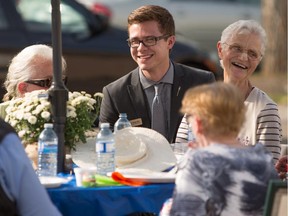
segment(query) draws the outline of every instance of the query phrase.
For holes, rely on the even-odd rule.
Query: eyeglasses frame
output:
[[[263,56],[261,52],[257,53],[258,54],[260,55],[255,59],[251,58],[252,57],[248,54],[249,50],[250,49],[246,49],[244,48],[239,45],[237,45],[238,46],[241,47],[242,50],[241,51],[239,50],[237,54],[240,55],[240,54],[242,55],[244,51],[246,53],[248,58],[252,61],[256,61],[259,60],[259,61],[261,60]],[[229,50],[231,50],[231,46],[232,47],[236,45],[228,44],[227,42],[223,42],[225,43],[221,43],[228,46],[229,48]],[[236,53],[234,49],[234,51],[232,50],[232,52]]]
[[[31,84],[41,87],[46,88],[50,88],[52,84],[53,80],[53,78],[47,78],[45,79],[30,79],[25,81],[25,83]],[[68,78],[67,76],[63,77],[62,79],[65,85],[67,84]]]
[[[141,43],[146,47],[148,47],[155,46],[159,40],[165,39],[170,37],[172,35],[164,35],[160,36],[157,37],[155,36],[150,36],[142,40],[138,40],[139,44],[136,45],[138,46],[133,46],[132,47],[131,42],[129,38],[126,40],[128,44],[129,47],[132,48],[137,48],[139,47]],[[153,38],[155,40],[155,44],[151,45],[146,45],[144,41],[144,40],[148,38],[151,39]]]

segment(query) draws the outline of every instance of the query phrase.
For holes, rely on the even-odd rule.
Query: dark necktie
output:
[[[163,105],[161,99],[161,84],[155,84],[154,87],[155,91],[155,95],[153,99],[152,106],[152,128],[166,137],[165,126],[164,112]]]

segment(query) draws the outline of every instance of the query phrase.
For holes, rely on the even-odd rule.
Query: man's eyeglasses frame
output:
[[[151,36],[143,39],[143,40],[134,39],[130,40],[132,39],[127,39],[128,46],[132,48],[137,48],[139,47],[141,43],[146,47],[148,47],[153,46],[157,44],[157,41],[164,39],[166,39],[170,37],[172,35],[163,35],[158,37],[154,36]]]

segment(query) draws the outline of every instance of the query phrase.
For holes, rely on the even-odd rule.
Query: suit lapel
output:
[[[174,81],[172,89],[171,102],[170,121],[170,134],[169,132],[170,138],[170,143],[172,140],[176,130],[178,129],[177,125],[179,125],[177,123],[179,120],[180,113],[179,110],[180,109],[183,96],[185,90],[184,89],[182,86],[182,81],[184,74],[182,69],[176,64],[174,64]]]

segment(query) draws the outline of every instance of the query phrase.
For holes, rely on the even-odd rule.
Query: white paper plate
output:
[[[41,184],[47,188],[54,188],[59,187],[63,184],[68,182],[70,180],[58,177],[42,176],[40,177],[39,178],[39,179],[41,183]]]

